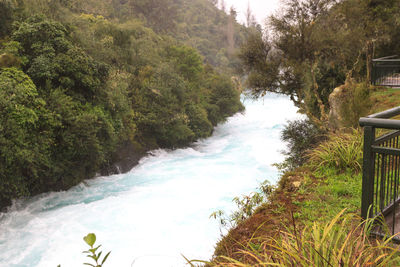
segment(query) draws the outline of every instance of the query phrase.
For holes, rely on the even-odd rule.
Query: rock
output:
[[[301,182],[299,181],[294,182],[292,183],[295,188],[299,188],[301,184]]]
[[[101,175],[105,176],[114,174],[125,173],[129,171],[138,164],[141,158],[146,155],[147,149],[136,146],[130,142],[126,142],[118,148],[113,158],[112,163],[107,166],[101,170]]]
[[[347,96],[347,89],[345,85],[341,85],[333,90],[333,91],[329,96],[329,103],[330,107],[329,118],[329,126],[332,128],[337,129],[343,127],[342,118],[340,114],[341,105],[345,100]]]

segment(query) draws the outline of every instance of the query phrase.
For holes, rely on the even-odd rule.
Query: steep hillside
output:
[[[130,20],[135,19],[139,20],[147,27],[159,34],[167,35],[182,42],[187,45],[198,49],[205,58],[205,62],[210,64],[214,67],[218,67],[219,71],[231,73],[238,62],[235,56],[236,50],[244,42],[248,30],[243,26],[236,22],[236,10],[230,10],[229,15],[218,9],[208,0],[162,0],[140,1],[126,0],[122,1],[110,0],[97,0],[79,1],[75,0],[61,1],[52,1],[48,3],[42,0],[26,0],[27,10],[32,13],[43,12],[53,19],[61,21],[73,23],[69,14],[71,12],[75,14],[91,14],[95,16],[102,16],[108,20],[119,23],[124,23]]]
[[[27,0],[23,2],[1,0],[0,5],[8,16],[1,17],[0,42],[0,148],[0,207],[9,204],[11,199],[33,195],[44,191],[65,189],[95,175],[99,170],[109,170],[114,163],[127,158],[131,160],[120,165],[126,172],[147,149],[180,147],[211,134],[214,125],[243,108],[239,99],[239,92],[229,78],[204,63],[203,57],[193,48],[174,38],[174,30],[159,28],[153,14],[148,14],[144,6],[139,13],[138,2],[92,1],[55,1]]]

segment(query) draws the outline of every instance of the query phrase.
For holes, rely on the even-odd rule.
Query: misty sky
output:
[[[230,7],[233,6],[235,7],[238,13],[238,21],[243,23],[245,15],[244,17],[244,15],[247,9],[247,5],[249,1],[250,5],[252,11],[256,18],[258,23],[259,23],[264,26],[264,20],[266,17],[274,12],[278,6],[280,0],[225,0],[228,11]]]

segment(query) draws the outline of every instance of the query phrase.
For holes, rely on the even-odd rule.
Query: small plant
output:
[[[261,183],[256,192],[252,192],[251,194],[240,197],[235,197],[233,200],[234,203],[236,203],[238,209],[229,216],[226,215],[224,211],[220,210],[213,212],[210,216],[210,218],[219,219],[220,225],[225,227],[232,228],[251,216],[259,205],[267,201],[269,195],[273,192],[274,188],[266,179],[263,183]]]
[[[321,168],[325,166],[337,168],[340,171],[345,171],[346,169],[350,169],[358,173],[362,168],[362,147],[363,143],[362,138],[362,134],[357,130],[353,130],[353,133],[330,134],[327,140],[318,145],[316,148],[309,152],[309,163],[313,166],[317,168]]]
[[[82,253],[89,254],[87,257],[92,258],[95,263],[96,264],[86,263],[83,264],[88,265],[94,267],[102,267],[104,263],[107,259],[111,252],[111,251],[106,254],[101,262],[102,263],[99,263],[101,259],[102,251],[101,251],[97,253],[97,250],[102,246],[100,245],[94,248],[94,245],[96,241],[96,236],[94,233],[90,233],[83,238],[86,243],[90,246],[90,249],[86,251],[85,251]]]

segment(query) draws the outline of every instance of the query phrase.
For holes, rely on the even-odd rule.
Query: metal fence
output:
[[[396,59],[397,55],[396,55],[375,59],[372,60],[372,66],[371,83],[374,85],[386,86],[391,87],[400,87],[400,59]]]
[[[374,114],[359,120],[360,125],[364,127],[364,142],[363,165],[362,196],[362,217],[365,219],[380,216],[384,219],[385,223],[378,225],[375,230],[375,234],[380,235],[388,234],[393,235],[400,232],[400,210],[399,206],[400,198],[400,120],[390,119],[400,114],[400,106],[383,112]],[[385,233],[383,225],[387,224],[389,233]],[[377,132],[382,134],[377,138]],[[400,241],[400,238],[396,237],[396,241]]]

